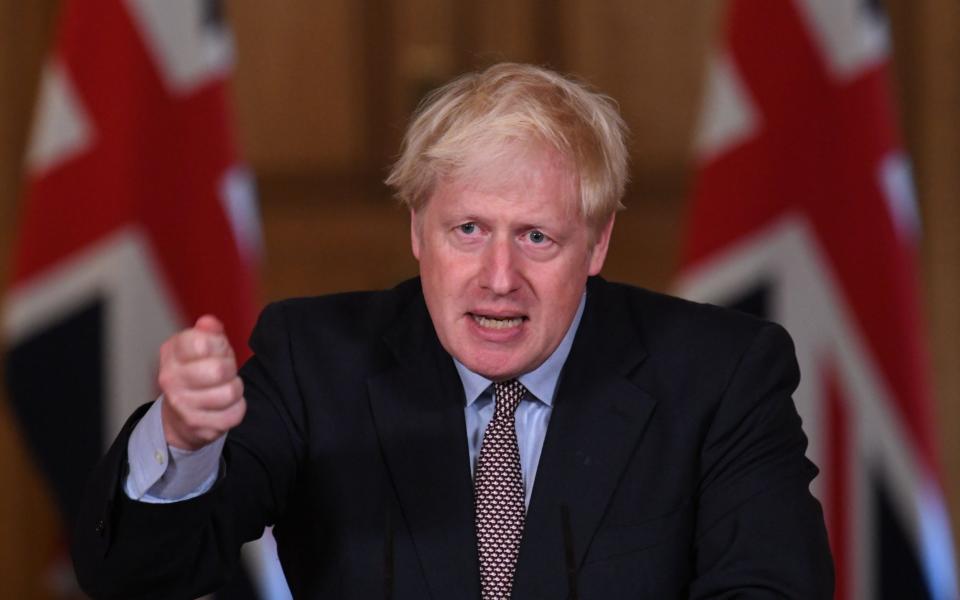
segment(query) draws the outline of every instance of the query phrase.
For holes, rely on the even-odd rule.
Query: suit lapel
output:
[[[578,568],[613,493],[654,409],[655,401],[632,382],[630,375],[643,360],[645,353],[625,308],[604,298],[604,282],[592,281],[588,291],[587,307],[572,349],[562,373],[529,507],[514,586],[515,597],[563,598],[568,594],[566,549],[573,551],[573,564]]]
[[[439,345],[422,300],[418,298],[385,339],[397,359],[396,366],[369,379],[368,390],[376,428],[404,518],[409,527],[424,575],[434,598],[480,597],[473,518],[473,493],[465,429],[463,389],[451,359]]]

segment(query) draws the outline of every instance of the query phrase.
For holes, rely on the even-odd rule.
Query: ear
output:
[[[411,241],[412,252],[414,256],[418,261],[420,260],[421,238],[421,225],[417,214],[414,210],[410,210],[410,217]]]
[[[588,272],[590,276],[596,276],[601,270],[605,261],[610,241],[615,220],[615,213],[604,226],[600,230],[591,252],[589,268]]]

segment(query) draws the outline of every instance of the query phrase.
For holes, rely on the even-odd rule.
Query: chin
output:
[[[467,354],[467,358],[457,358],[460,362],[470,370],[489,379],[498,381],[514,376],[511,365],[505,364],[505,360],[498,360],[494,357],[486,356],[479,356],[476,353],[472,354]]]

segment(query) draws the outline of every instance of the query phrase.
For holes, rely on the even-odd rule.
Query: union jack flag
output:
[[[227,79],[233,63],[232,43],[217,2],[197,0],[66,0],[62,5],[55,45],[45,66],[25,168],[26,176],[11,284],[4,312],[8,381],[15,410],[33,454],[50,485],[66,526],[73,523],[86,476],[135,406],[154,398],[158,346],[167,336],[204,313],[215,313],[223,322],[240,360],[248,353],[245,340],[257,314],[255,271],[260,253],[260,228],[251,177],[239,162],[229,117]]]
[[[918,291],[917,250],[921,230],[907,160],[899,140],[891,94],[887,22],[877,3],[854,0],[731,0],[721,41],[712,57],[697,144],[699,164],[690,207],[678,289],[683,296],[736,307],[781,322],[794,337],[803,378],[795,397],[810,443],[807,455],[822,468],[813,490],[824,506],[837,573],[836,598],[957,598],[954,555],[931,423],[931,392]]]

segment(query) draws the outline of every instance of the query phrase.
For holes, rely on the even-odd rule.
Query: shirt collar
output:
[[[568,329],[560,343],[550,356],[536,369],[528,373],[523,374],[518,377],[519,382],[537,399],[551,407],[561,371],[568,356],[585,307],[586,294],[584,290],[575,315]],[[492,381],[470,370],[455,358],[453,359],[464,389],[467,407],[472,404],[492,385]]]

